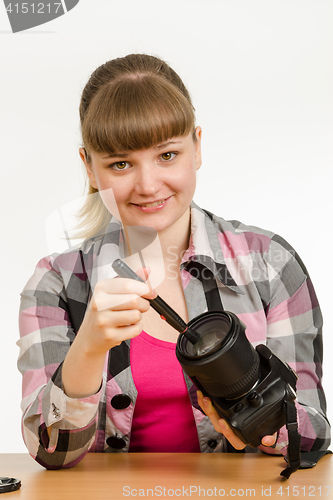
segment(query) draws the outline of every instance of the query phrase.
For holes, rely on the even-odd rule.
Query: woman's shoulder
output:
[[[86,274],[86,270],[89,266],[89,261],[93,262],[93,258],[90,257],[94,249],[95,242],[92,240],[85,240],[74,246],[72,246],[68,249],[61,252],[54,252],[44,256],[38,260],[34,270],[34,274],[28,283],[32,280],[35,282],[36,280],[41,281],[61,279],[66,282],[70,279],[70,275],[76,275],[82,279],[84,274]]]
[[[217,239],[222,248],[229,251],[232,250],[238,254],[241,250],[247,254],[252,253],[260,254],[264,255],[266,260],[276,260],[277,258],[284,262],[294,257],[303,268],[304,266],[292,245],[280,235],[275,232],[258,226],[245,223],[235,219],[227,220],[205,209],[199,207],[193,203],[192,209],[194,209],[194,218],[198,221],[201,217],[201,228],[205,227],[205,230],[210,240]]]
[[[119,243],[120,239],[119,224],[110,224],[107,230],[92,237],[82,240],[69,248],[61,252],[55,252],[41,258],[37,263],[32,280],[38,286],[41,282],[45,283],[62,282],[65,289],[74,287],[76,289],[86,287],[91,281],[96,273],[96,268],[103,266],[105,259],[105,253],[111,258],[115,254],[115,258],[119,257]]]
[[[204,226],[208,234],[212,234],[214,232],[221,238],[239,240],[245,239],[249,242],[256,240],[260,240],[268,244],[269,244],[272,239],[279,238],[277,234],[272,231],[259,227],[259,226],[247,224],[235,219],[228,220],[194,204],[192,204],[192,213],[196,226]]]
[[[226,219],[211,212],[206,209],[196,207],[203,212],[208,219],[219,229],[223,232],[231,232],[235,234],[249,233],[253,233],[255,235],[262,235],[267,237],[271,239],[277,234],[272,231],[268,230],[255,225],[245,223],[236,219]]]

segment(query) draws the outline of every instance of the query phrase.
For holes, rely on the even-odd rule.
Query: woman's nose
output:
[[[161,184],[161,178],[160,173],[158,167],[149,164],[145,164],[140,166],[137,171],[137,174],[135,180],[136,184],[135,185],[135,189],[137,193],[146,196],[151,195],[159,191]]]

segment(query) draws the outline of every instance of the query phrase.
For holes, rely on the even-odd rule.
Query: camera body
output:
[[[179,335],[176,351],[177,357],[184,371],[204,395],[210,397],[218,414],[228,422],[237,436],[247,445],[257,447],[261,444],[261,440],[264,436],[273,434],[286,423],[285,401],[293,402],[296,398],[296,389],[297,375],[287,364],[282,361],[265,345],[258,345],[255,350],[246,337],[245,332],[246,327],[234,314],[229,312],[214,311],[205,313],[195,318],[189,323],[190,327],[200,332],[204,339],[207,334],[207,344],[202,351],[196,352],[183,335]],[[211,342],[212,331],[221,331],[221,327],[224,331],[219,342]]]
[[[232,428],[234,432],[244,443],[253,447],[257,447],[261,444],[261,440],[264,436],[273,434],[286,423],[286,419],[283,404],[286,399],[291,402],[295,400],[296,396],[296,383],[297,377],[291,369],[287,366],[264,345],[259,345],[256,349],[260,358],[260,366],[263,379],[249,392],[244,397],[233,400],[228,400],[220,397],[208,395],[202,386],[201,389],[204,395],[211,397],[214,406],[220,416],[226,420]]]

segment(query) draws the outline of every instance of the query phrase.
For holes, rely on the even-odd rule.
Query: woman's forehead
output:
[[[125,159],[131,155],[137,152],[145,151],[149,151],[158,152],[164,149],[175,146],[180,146],[187,142],[187,141],[192,135],[192,133],[180,136],[175,136],[169,139],[156,144],[148,148],[141,148],[132,150],[128,150],[124,151],[124,150],[118,152],[116,151],[109,152],[105,151],[106,152],[99,152],[93,151],[91,152],[100,158],[100,159],[105,160],[111,159],[116,157]]]

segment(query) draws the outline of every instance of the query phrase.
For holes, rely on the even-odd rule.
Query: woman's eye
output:
[[[172,152],[166,152],[161,155],[162,160],[164,161],[168,161],[174,159],[174,158],[176,155],[176,153]]]
[[[118,162],[117,162],[111,165],[111,168],[114,170],[119,171],[127,169],[129,166],[128,162],[122,161]]]

